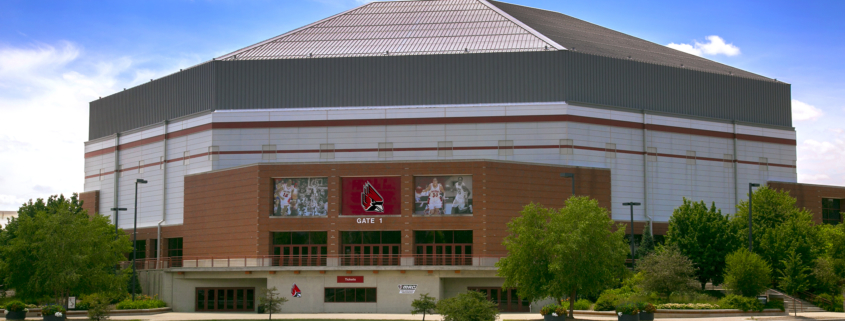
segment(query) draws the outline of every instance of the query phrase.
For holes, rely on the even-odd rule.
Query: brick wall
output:
[[[845,200],[845,187],[807,184],[779,182],[770,182],[767,184],[772,188],[789,192],[789,195],[797,199],[796,206],[800,208],[802,207],[810,210],[813,214],[814,221],[820,225],[822,222],[822,198],[842,199]],[[842,210],[845,211],[845,202],[841,202]]]
[[[185,218],[180,232],[184,239],[184,256],[271,255],[271,231],[327,231],[329,240],[328,249],[330,255],[338,255],[340,231],[360,231],[364,230],[401,231],[403,240],[401,250],[402,255],[413,254],[413,230],[449,230],[472,229],[474,239],[473,254],[478,255],[500,256],[506,253],[501,243],[507,224],[525,204],[535,202],[552,207],[561,207],[565,198],[571,195],[571,180],[560,177],[560,173],[576,173],[576,194],[593,196],[604,207],[610,207],[610,170],[602,169],[529,164],[495,161],[434,161],[424,162],[330,163],[267,165],[258,165],[186,176],[185,181]],[[340,204],[340,178],[347,176],[402,176],[402,209],[400,215],[384,216],[381,223],[358,224],[355,217],[338,215]],[[473,216],[445,217],[413,217],[414,175],[464,174],[473,176]],[[270,217],[273,200],[273,177],[328,177],[329,217]]]
[[[83,203],[82,207],[87,211],[89,215],[93,215],[97,213],[105,214],[100,212],[99,207],[100,200],[99,197],[99,190],[91,191],[87,192],[79,193],[79,198]]]

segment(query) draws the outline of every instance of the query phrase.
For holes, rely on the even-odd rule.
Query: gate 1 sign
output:
[[[362,276],[338,276],[337,279],[337,283],[363,283],[364,281],[364,277]]]
[[[401,214],[401,177],[346,177],[342,178],[342,198],[341,215],[361,216],[384,215],[397,215]]]

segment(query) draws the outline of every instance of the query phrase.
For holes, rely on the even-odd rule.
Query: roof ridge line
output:
[[[501,15],[510,21],[514,23],[522,28],[528,32],[554,47],[558,50],[568,50],[567,48],[554,41],[521,21],[517,19],[486,0],[475,0],[488,7],[495,12]]]
[[[294,34],[298,32],[308,28],[322,23],[343,15],[370,5],[376,2],[382,2],[380,1],[374,1],[339,13],[305,25],[282,34],[249,46],[240,49],[218,57],[215,59],[219,60],[223,60],[239,54],[262,46],[277,40]]]

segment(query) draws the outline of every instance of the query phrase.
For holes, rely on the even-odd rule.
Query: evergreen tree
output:
[[[642,233],[642,240],[640,245],[637,249],[637,253],[638,258],[642,258],[651,253],[654,252],[655,246],[654,239],[651,230],[651,223],[649,220],[646,224]]]

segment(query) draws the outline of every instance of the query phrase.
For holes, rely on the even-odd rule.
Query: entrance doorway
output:
[[[517,296],[516,289],[503,289],[496,287],[469,287],[468,290],[480,292],[485,295],[486,295],[487,299],[498,305],[501,312],[530,312],[530,302],[526,299],[522,299]]]
[[[233,311],[255,311],[255,292],[254,288],[196,288],[196,311],[224,311],[228,312]]]

